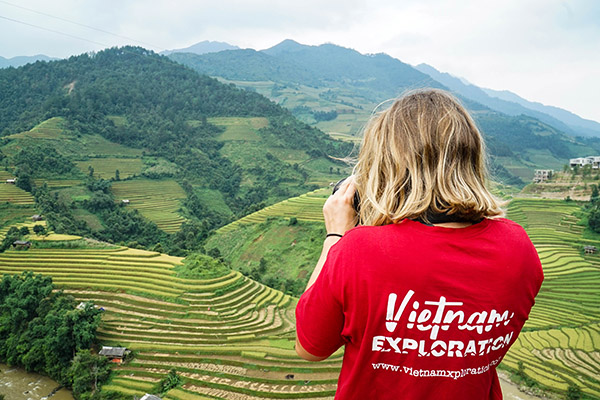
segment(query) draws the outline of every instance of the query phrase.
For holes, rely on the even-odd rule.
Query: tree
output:
[[[25,226],[24,226],[19,229],[19,231],[20,235],[25,236],[30,234],[29,228]]]
[[[120,181],[120,173],[118,169],[116,169],[115,172],[115,181]]]
[[[33,184],[31,178],[29,174],[23,173],[19,173],[16,182],[16,186],[28,192],[31,192],[33,188]]]
[[[582,395],[582,393],[581,388],[577,385],[573,383],[572,383],[568,386],[566,399],[569,400],[577,400],[581,399]]]
[[[597,203],[600,198],[600,192],[597,185],[593,184],[595,185],[591,185],[592,190],[590,198],[590,202],[593,204]]]
[[[20,275],[5,275],[0,282],[0,358],[8,363],[24,367],[29,371],[45,373],[66,386],[70,381],[68,371],[72,360],[78,350],[89,348],[95,340],[96,330],[100,322],[100,311],[90,303],[82,310],[76,309],[74,297],[55,290],[50,277],[41,275],[35,275],[31,272],[25,272]]]
[[[106,381],[110,375],[110,363],[106,357],[93,354],[90,350],[79,350],[75,356],[69,369],[69,377],[72,383],[73,393],[77,399],[83,394],[90,392],[93,394],[98,390],[100,385]]]
[[[94,169],[90,164],[88,167],[88,173],[89,177],[93,177],[94,175]]]
[[[181,377],[177,373],[176,369],[171,369],[166,377],[159,381],[156,387],[155,386],[155,391],[161,395],[164,395],[167,391],[180,385],[181,383]]]
[[[37,235],[41,235],[45,234],[46,230],[44,226],[39,224],[36,224],[33,228],[34,233]]]

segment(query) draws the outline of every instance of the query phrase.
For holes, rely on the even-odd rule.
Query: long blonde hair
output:
[[[434,89],[413,91],[396,100],[390,108],[373,117],[366,128],[357,163],[354,169],[355,183],[360,196],[360,222],[365,225],[382,225],[398,222],[406,218],[428,220],[428,214],[449,214],[461,220],[475,221],[483,218],[503,215],[501,202],[492,195],[486,187],[486,172],[485,146],[482,137],[473,120],[458,100],[445,91]]]

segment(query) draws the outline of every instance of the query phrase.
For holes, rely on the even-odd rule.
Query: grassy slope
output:
[[[332,88],[318,88],[302,85],[289,85],[267,81],[254,82],[250,81],[231,81],[220,78],[221,81],[234,84],[260,93],[281,105],[293,111],[298,118],[320,129],[337,139],[358,141],[366,124],[374,110],[386,106],[385,101],[381,106],[357,95],[345,88],[340,87]],[[518,149],[521,154],[509,157],[497,157],[498,162],[510,172],[527,182],[533,178],[534,170],[539,168],[561,170],[563,166],[568,160],[554,155],[547,149],[529,149]],[[331,121],[316,121],[310,111],[330,111],[335,109],[338,113],[338,117]],[[532,119],[528,123],[532,130],[541,136],[549,135],[548,127]],[[587,147],[573,140],[569,145],[570,149],[576,154],[586,155],[589,151]],[[298,111],[300,107],[306,107],[310,110]],[[475,116],[483,111],[472,111]]]
[[[81,173],[79,177],[38,177],[33,180],[36,185],[46,184],[57,192],[61,198],[68,203],[74,200],[83,200],[89,198],[89,192],[83,184],[83,175],[89,173],[88,166],[93,166],[95,178],[114,179],[115,170],[119,170],[121,179],[140,175],[144,164],[144,158],[140,149],[134,149],[111,142],[98,135],[75,135],[67,129],[63,118],[50,118],[29,131],[7,136],[12,140],[1,149],[7,155],[14,154],[19,148],[30,145],[43,143],[53,147],[62,154],[75,161]],[[167,232],[175,232],[185,219],[179,215],[180,201],[187,196],[174,179],[156,180],[137,178],[136,179],[114,183],[113,191],[118,200],[127,198],[131,200],[130,207],[139,209],[143,216],[156,223],[159,227]],[[12,204],[33,204],[33,197],[12,185],[0,185],[0,201],[8,201]],[[83,220],[93,229],[100,230],[105,229],[96,216],[80,208],[75,213],[76,218]],[[0,171],[0,179],[6,179],[13,176],[9,171]]]
[[[264,140],[259,131],[262,128],[268,126],[268,121],[264,118],[219,117],[220,118],[209,118],[208,122],[224,128],[226,130],[217,138],[224,143],[221,151],[222,155],[245,170],[268,165],[267,153],[273,155],[280,161],[290,165],[298,164],[308,175],[307,183],[324,186],[335,180],[341,175],[345,176],[351,173],[351,169],[321,158],[315,159],[302,150],[289,149],[274,145]],[[296,185],[291,185],[283,181],[280,185],[281,189],[286,189],[293,195],[299,195]],[[248,188],[253,183],[251,174],[245,173],[242,184]],[[339,167],[340,173],[336,173]]]

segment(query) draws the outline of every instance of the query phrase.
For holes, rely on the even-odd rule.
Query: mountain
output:
[[[436,70],[422,65],[421,71],[385,54],[362,54],[354,50],[330,44],[315,46],[304,45],[292,40],[286,40],[266,50],[232,50],[202,55],[183,53],[171,54],[170,58],[201,72],[266,96],[292,111],[295,116],[333,136],[355,141],[374,110],[407,90],[426,87],[442,88],[454,92],[471,112],[486,136],[496,178],[506,183],[520,184],[531,179],[535,168],[561,169],[568,159],[589,153],[589,147],[600,149],[600,142],[592,139],[575,139],[564,134],[571,131],[568,125],[544,113],[529,110],[519,104],[490,97],[481,89],[439,72],[433,77],[424,72],[433,74]]]
[[[530,102],[509,91],[497,91],[481,88],[449,74],[441,72],[428,64],[419,64],[415,68],[422,72],[427,74],[453,91],[489,107],[494,110],[510,115],[516,116],[522,114],[533,117],[553,126],[573,136],[591,136],[600,137],[600,123],[582,118],[568,111],[555,107],[543,105],[539,103]]]
[[[34,63],[38,61],[46,61],[59,60],[55,58],[44,55],[35,55],[33,56],[18,56],[8,59],[0,56],[0,68],[15,67],[26,65],[24,64]]]
[[[190,46],[185,48],[179,49],[167,50],[160,53],[162,55],[169,55],[175,53],[179,53],[186,52],[184,53],[202,54],[213,53],[222,51],[227,50],[235,50],[240,48],[229,44],[225,42],[211,41],[203,41]]]
[[[500,91],[485,88],[481,88],[484,92],[493,97],[512,102],[517,103],[531,110],[544,113],[559,120],[568,125],[576,132],[586,136],[600,136],[600,124],[599,122],[582,118],[571,112],[557,107],[545,105],[538,102],[532,102],[522,98],[516,94],[506,90]]]
[[[316,87],[347,88],[369,101],[378,101],[382,96],[395,97],[407,89],[418,87],[444,87],[426,75],[416,70],[409,65],[384,54],[364,55],[354,50],[330,44],[315,46],[303,45],[291,40],[286,40],[275,46],[262,51],[246,50],[234,50],[202,55],[179,53],[170,55],[171,59],[189,66],[200,72],[233,80],[269,80],[283,83],[300,84]]]
[[[345,166],[332,157],[344,157],[351,151],[352,145],[334,139],[294,118],[290,112],[259,94],[226,85],[142,48],[124,47],[71,57],[67,60],[30,64],[17,68],[0,70],[0,149],[6,176],[16,176],[20,188],[35,193],[37,206],[55,231],[73,233],[106,241],[150,248],[157,246],[163,251],[182,255],[201,246],[209,231],[265,206],[325,185],[346,173]]]

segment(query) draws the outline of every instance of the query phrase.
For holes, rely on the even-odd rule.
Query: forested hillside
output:
[[[201,55],[186,53],[171,54],[171,58],[204,73],[232,82],[251,91],[257,91],[291,110],[297,117],[336,137],[351,139],[359,133],[373,110],[383,102],[408,90],[425,87],[448,88],[438,81],[410,66],[385,54],[363,55],[356,51],[331,44],[308,46],[287,40],[271,48],[261,51],[247,50],[233,50]],[[511,184],[522,184],[532,178],[534,169],[539,168],[562,169],[568,158],[583,156],[592,151],[600,151],[600,140],[593,138],[575,138],[568,136],[561,130],[564,125],[552,126],[531,116],[507,114],[491,109],[464,93],[454,91],[469,109],[486,136],[496,180]]]
[[[344,166],[332,158],[348,155],[352,148],[350,144],[337,141],[294,118],[290,112],[258,94],[226,85],[142,48],[127,47],[71,57],[67,60],[37,63],[0,71],[0,131],[3,137],[1,155],[6,176],[17,176],[17,186],[35,194],[39,209],[49,216],[50,226],[56,230],[86,235],[113,242],[131,243],[147,247],[160,244],[185,250],[198,245],[210,230],[273,202],[308,191],[335,178]],[[174,199],[163,213],[147,206],[156,200]],[[118,205],[131,197],[135,212]],[[175,237],[165,236],[165,232],[180,235]],[[138,187],[147,188],[146,193],[139,192]]]

